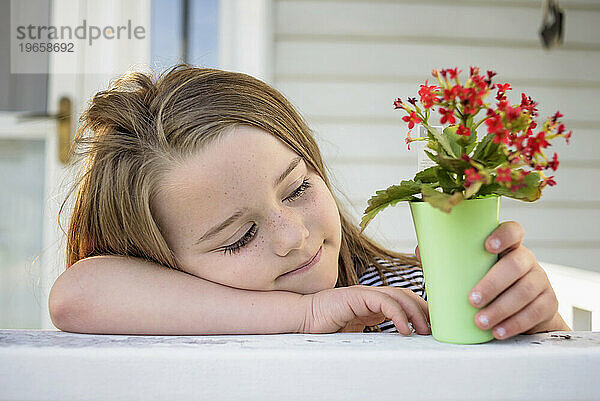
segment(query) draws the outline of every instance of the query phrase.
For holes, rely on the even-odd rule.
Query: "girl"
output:
[[[97,93],[83,116],[75,143],[85,163],[71,194],[78,191],[69,226],[67,244],[67,270],[55,281],[49,297],[50,314],[56,327],[66,331],[89,333],[135,334],[330,333],[340,331],[397,331],[410,336],[412,325],[418,334],[430,334],[425,290],[417,247],[415,256],[388,251],[365,236],[351,222],[332,193],[319,150],[305,122],[286,99],[273,88],[248,75],[180,64],[157,78],[136,71],[119,78],[108,90]],[[487,244],[488,250],[502,257],[474,289],[470,303],[481,309],[475,322],[501,340],[522,333],[569,329],[558,313],[556,296],[534,255],[521,244],[524,233],[518,222],[504,222],[489,238],[500,240],[496,249]]]

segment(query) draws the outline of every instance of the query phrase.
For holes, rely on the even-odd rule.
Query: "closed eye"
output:
[[[257,224],[253,224],[249,230],[240,240],[233,244],[225,247],[221,252],[225,255],[229,252],[231,254],[238,252],[242,248],[250,242],[255,237],[258,230]],[[305,178],[300,186],[287,198],[285,200],[291,202],[297,199],[303,195],[306,190],[312,186],[311,181],[307,178]]]

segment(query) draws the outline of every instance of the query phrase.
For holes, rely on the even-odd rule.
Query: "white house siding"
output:
[[[546,175],[555,175],[557,186],[544,188],[541,199],[531,204],[502,197],[500,221],[516,220],[525,228],[524,245],[533,251],[540,261],[577,267],[600,272],[600,191],[597,182],[600,172],[600,136],[596,127],[600,124],[600,15],[600,1],[558,1],[565,12],[564,44],[549,51],[542,49],[538,33],[542,19],[541,1],[433,1],[323,1],[273,0],[273,85],[289,98],[307,120],[320,146],[336,192],[347,206],[358,224],[369,199],[375,191],[414,177],[418,155],[415,149],[409,151],[404,141],[408,126],[400,119],[406,114],[393,108],[392,101],[398,97],[417,96],[419,86],[427,79],[436,82],[429,72],[434,68],[459,67],[463,81],[470,65],[497,71],[495,82],[510,82],[514,90],[509,95],[511,103],[519,103],[521,91],[539,101],[539,122],[559,109],[565,116],[562,121],[574,133],[568,146],[563,138],[555,139],[546,151],[549,158],[556,150],[561,164],[556,172],[546,171]],[[404,202],[386,209],[371,222],[366,233],[392,249],[403,252],[413,252],[417,242],[408,205]]]

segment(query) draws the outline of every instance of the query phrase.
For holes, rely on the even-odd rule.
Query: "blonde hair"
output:
[[[96,94],[82,115],[74,143],[75,161],[84,161],[79,175],[61,207],[61,213],[66,202],[73,193],[77,194],[67,233],[67,269],[80,259],[98,255],[119,255],[143,258],[179,271],[174,255],[167,245],[153,212],[153,199],[162,176],[175,163],[180,163],[236,125],[243,124],[257,127],[275,136],[288,145],[316,170],[327,186],[331,190],[319,149],[305,121],[289,102],[278,91],[254,77],[241,73],[178,64],[159,76],[136,72],[125,74],[111,84],[109,88]],[[336,199],[340,215],[342,236],[339,258],[339,277],[335,287],[356,285],[360,276],[371,263],[376,267],[383,282],[388,284],[382,270],[394,270],[375,260],[395,258],[403,264],[420,267],[420,262],[414,256],[387,250],[363,234],[348,218],[340,202]]]

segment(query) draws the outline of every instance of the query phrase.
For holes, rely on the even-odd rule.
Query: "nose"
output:
[[[303,215],[295,209],[282,207],[273,219],[272,224],[274,228],[272,231],[273,235],[273,241],[276,253],[280,256],[285,256],[295,249],[303,249],[306,245],[306,240],[310,233],[306,226]]]

